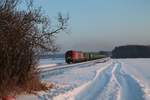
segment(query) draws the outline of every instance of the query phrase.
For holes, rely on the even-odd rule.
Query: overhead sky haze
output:
[[[48,15],[51,19],[55,19],[56,15],[57,17],[58,12],[63,12],[61,13],[65,14],[69,13],[69,17],[70,15],[68,34],[64,33],[60,33],[58,36],[57,40],[57,44],[59,44],[61,48],[61,52],[65,52],[67,50],[72,49],[86,51],[112,50],[115,46],[131,44],[135,44],[150,45],[150,0],[35,0],[35,5],[39,6],[43,6],[42,7],[46,15]]]

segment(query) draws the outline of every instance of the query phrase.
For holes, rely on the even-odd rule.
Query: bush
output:
[[[56,29],[52,29],[50,26],[48,18],[42,15],[41,10],[40,8],[34,8],[32,4],[33,2],[31,1],[26,4],[26,9],[24,10],[18,10],[18,5],[22,2],[18,0],[1,0],[0,3],[0,95],[6,95],[16,91],[17,90],[28,91],[28,87],[30,86],[30,90],[36,90],[37,87],[41,86],[38,77],[38,71],[36,68],[38,59],[39,51],[41,50],[56,51],[58,50],[56,45],[55,44],[55,35],[61,31],[66,29],[67,25],[68,17],[64,18],[63,18],[61,14],[58,14],[58,24]],[[31,80],[33,80],[36,82],[31,82]]]

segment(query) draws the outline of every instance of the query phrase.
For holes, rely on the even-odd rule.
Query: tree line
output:
[[[113,51],[112,52],[112,58],[150,58],[150,46],[140,45],[125,45],[127,46],[123,46],[115,47]]]

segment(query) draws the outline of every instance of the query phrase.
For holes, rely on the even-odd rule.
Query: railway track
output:
[[[72,64],[65,64],[67,63],[59,65],[51,66],[50,67],[48,66],[42,68],[38,68],[39,72],[40,72],[40,76],[41,78],[55,75],[60,74],[67,70],[71,69],[75,67],[83,67],[92,66],[94,64],[98,63],[102,63],[107,61],[111,58],[104,58],[96,60],[95,60],[84,62]]]
[[[59,65],[55,64],[53,66],[49,65],[50,66],[46,65],[45,66],[47,67],[38,68],[38,70],[42,73],[48,71],[60,69],[71,67],[76,67],[74,66],[81,65],[91,63],[91,62],[96,63],[102,63],[107,61],[111,58],[104,58],[96,60],[95,60],[78,63],[72,64],[65,64],[67,63],[63,64],[57,64]]]

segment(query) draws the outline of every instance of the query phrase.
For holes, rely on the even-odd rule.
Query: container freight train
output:
[[[98,59],[103,58],[106,56],[96,52],[85,52],[77,51],[69,50],[71,51],[67,51],[65,54],[65,57],[66,63],[71,64],[69,63],[74,63],[88,61]]]

